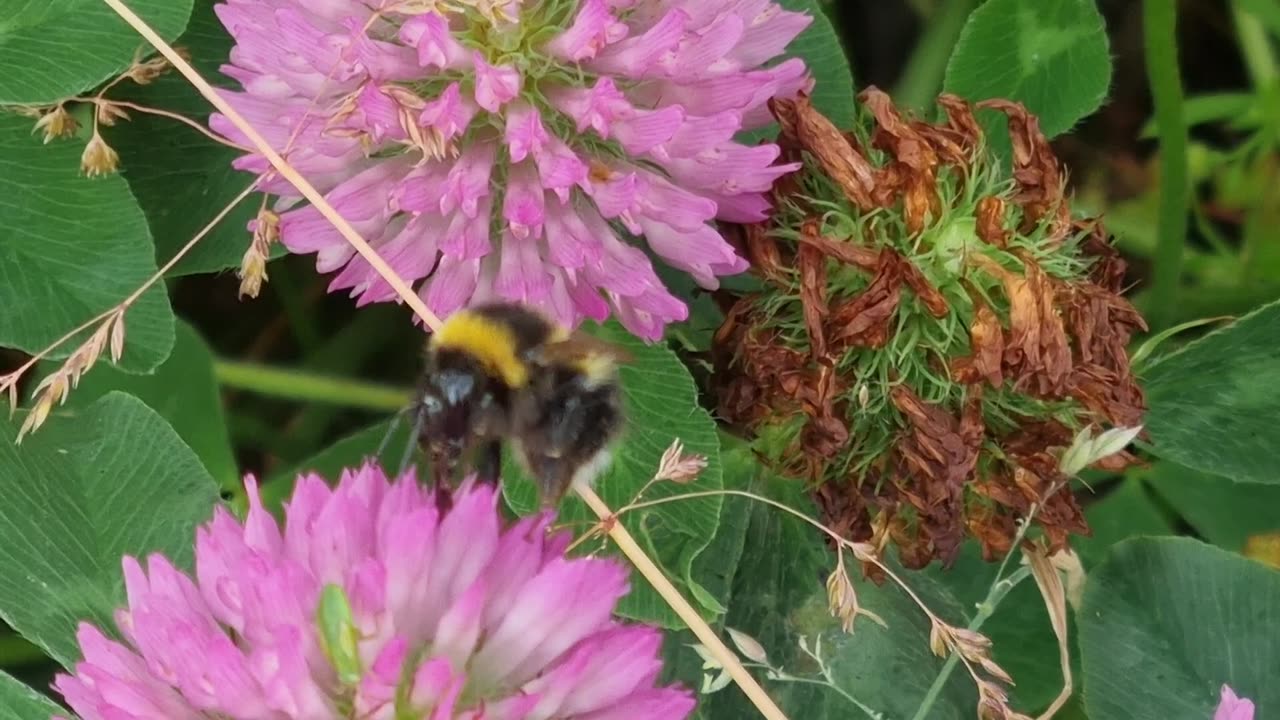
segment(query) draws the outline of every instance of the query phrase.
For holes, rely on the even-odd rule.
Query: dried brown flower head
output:
[[[43,141],[46,145],[53,140],[74,135],[79,126],[74,117],[67,111],[63,105],[59,104],[40,115],[32,132],[39,131],[43,132]]]
[[[970,105],[951,95],[938,98],[946,118],[935,125],[903,116],[884,93],[872,87],[861,94],[864,122],[847,134],[816,111],[805,97],[772,101],[785,154],[805,168],[774,187],[775,217],[742,231],[744,249],[765,289],[732,299],[716,340],[720,414],[755,434],[761,450],[781,471],[810,481],[830,527],[851,540],[897,544],[903,564],[914,567],[953,560],[966,537],[977,538],[989,559],[1010,551],[1020,521],[1034,508],[1051,552],[1064,547],[1069,534],[1089,532],[1058,461],[1081,427],[1137,427],[1145,407],[1130,369],[1126,348],[1132,333],[1146,327],[1138,313],[1121,295],[1125,268],[1099,221],[1072,217],[1064,172],[1033,116],[1017,103],[989,100],[982,105],[1007,115],[1012,137],[1012,179],[989,152]],[[1113,468],[1134,460],[1122,453],[1101,463]]]
[[[99,133],[95,131],[86,145],[81,158],[81,170],[87,177],[94,177],[116,173],[119,166],[119,157],[115,150],[108,145]]]

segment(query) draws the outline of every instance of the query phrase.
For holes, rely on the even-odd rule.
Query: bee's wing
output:
[[[567,361],[593,355],[608,357],[618,363],[629,363],[633,361],[633,357],[628,351],[617,345],[592,336],[580,331],[573,331],[566,339],[546,344],[541,350],[542,357],[549,361]]]

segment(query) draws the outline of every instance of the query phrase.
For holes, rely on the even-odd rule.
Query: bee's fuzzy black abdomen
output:
[[[568,368],[551,368],[518,399],[514,422],[520,441],[517,451],[522,462],[539,483],[545,500],[555,502],[576,482],[590,483],[602,469],[600,461],[623,429],[624,417],[619,388],[615,382],[595,382]]]

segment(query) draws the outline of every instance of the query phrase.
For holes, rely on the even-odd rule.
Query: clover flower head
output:
[[[769,208],[765,193],[777,177],[799,166],[779,163],[776,144],[746,145],[734,141],[735,134],[769,124],[768,99],[792,95],[811,84],[799,58],[770,64],[812,19],[764,0],[226,0],[216,11],[236,42],[224,71],[244,87],[224,96],[364,236],[405,280],[416,283],[427,307],[443,317],[475,300],[499,298],[539,305],[567,326],[616,315],[634,334],[658,339],[666,323],[687,318],[687,306],[668,291],[637,241],[705,287],[717,287],[717,277],[744,271],[746,263],[723,238],[713,222],[762,220]],[[281,240],[293,252],[315,254],[321,272],[337,271],[329,289],[346,290],[362,304],[396,299],[393,291],[311,206],[282,213]],[[256,153],[236,159],[235,167],[262,175],[262,190],[280,196],[279,210],[297,205],[296,191]],[[249,142],[224,116],[213,115],[212,128],[237,143]]]
[[[59,675],[53,684],[83,720],[135,718],[229,718],[261,720],[416,717],[433,720],[680,719],[691,713],[695,701],[683,690],[658,686],[660,633],[653,628],[623,624],[610,617],[616,601],[627,591],[626,573],[618,563],[605,559],[564,557],[569,536],[548,533],[549,514],[503,524],[493,487],[465,485],[446,510],[408,474],[392,482],[374,465],[346,471],[333,489],[315,475],[300,476],[281,525],[264,509],[252,479],[247,482],[251,507],[243,524],[221,509],[196,535],[194,578],[162,556],[123,560],[128,602],[115,616],[123,643],[84,623],[77,633],[84,658],[70,675]]]

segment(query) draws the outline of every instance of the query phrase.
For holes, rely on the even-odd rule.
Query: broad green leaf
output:
[[[71,716],[67,712],[39,693],[6,673],[0,671],[0,720],[48,720],[52,715]]]
[[[1274,417],[1280,416],[1280,356],[1274,351],[1280,340],[1280,303],[1272,303],[1152,363],[1144,374],[1149,409],[1145,421],[1157,455],[1190,468],[1244,482],[1280,484],[1280,445],[1276,441]]]
[[[121,556],[161,552],[180,566],[190,565],[195,525],[209,517],[218,489],[198,459],[163,419],[139,400],[123,393],[111,393],[83,410],[67,410],[66,417],[15,445],[16,421],[0,426],[0,538],[0,578],[0,617],[67,667],[79,657],[74,635],[78,621],[87,620],[109,630],[115,627],[111,612],[123,602]]]
[[[1091,532],[1091,536],[1073,538],[1072,544],[1086,568],[1091,568],[1102,560],[1109,548],[1120,541],[1139,535],[1168,535],[1173,533],[1173,527],[1150,496],[1150,491],[1138,477],[1126,477],[1111,487],[1099,492],[1103,495],[1098,501],[1086,505],[1085,513]]]
[[[878,614],[889,624],[887,629],[859,616],[851,634],[844,633],[828,612],[824,582],[835,566],[835,557],[816,528],[774,508],[752,502],[746,547],[733,581],[733,590],[724,624],[752,636],[763,645],[773,666],[791,675],[822,684],[817,664],[798,649],[801,636],[811,650],[820,637],[823,657],[835,687],[762,679],[766,689],[790,717],[811,720],[828,720],[869,717],[860,706],[889,718],[911,718],[944,662],[929,651],[929,624],[922,612],[891,582],[880,587],[862,579],[857,562],[846,558],[861,606]],[[964,672],[952,673],[928,717],[944,720],[972,718],[976,704],[976,691]],[[932,609],[953,623],[965,624],[964,610],[951,592],[926,575],[905,572],[904,577]],[[714,720],[735,720],[755,716],[756,712],[737,689],[729,688],[701,699],[703,717]],[[761,474],[753,490],[812,516],[815,511],[801,484]]]
[[[48,104],[67,98],[95,86],[128,68],[141,48],[149,48],[144,40],[101,0],[0,0],[0,68],[0,104]],[[177,37],[185,27],[192,8],[192,0],[127,0],[127,5],[168,41]]]
[[[120,303],[155,273],[154,250],[145,219],[124,181],[120,177],[84,178],[78,170],[84,143],[79,140],[57,141],[46,146],[32,134],[32,119],[0,113],[0,228],[0,332],[0,343],[33,353],[41,350],[73,328]],[[121,366],[128,371],[147,371],[157,366],[168,354],[173,342],[173,315],[162,283],[145,292],[125,314],[127,340]],[[55,358],[67,357],[79,344],[75,339],[50,354]]]
[[[156,242],[156,254],[158,263],[167,262],[254,179],[250,174],[232,170],[231,161],[242,153],[219,143],[170,118],[131,113],[132,120],[107,130],[109,140],[120,153],[124,175],[146,215]],[[247,226],[261,204],[257,196],[250,196],[228,215],[169,272],[173,276],[238,267],[251,238]],[[223,87],[235,85],[217,69],[226,62],[233,41],[213,13],[213,0],[197,0],[190,24],[177,43],[190,52],[192,63],[205,79]],[[119,96],[137,103],[178,113],[206,126],[211,107],[180,74],[170,72],[147,86],[126,86]],[[275,246],[276,253],[284,252],[282,246]]]
[[[1019,101],[1040,118],[1041,128],[1049,138],[1062,133],[1098,108],[1107,95],[1111,74],[1111,64],[1104,22],[1093,0],[988,0],[972,13],[958,41],[947,68],[944,89],[972,101],[994,98],[1005,98]]]
[[[723,500],[720,517],[714,539],[693,561],[693,575],[704,589],[718,602],[727,602],[744,550],[750,522],[750,499],[726,495]],[[723,481],[725,488],[748,490],[760,468],[750,446],[738,439],[721,433]]]
[[[1089,576],[1079,622],[1086,709],[1091,720],[1158,720],[1212,717],[1224,682],[1256,703],[1258,718],[1273,717],[1280,709],[1280,684],[1275,683],[1276,668],[1280,667],[1280,572],[1189,538],[1144,539],[1129,540],[1114,547],[1106,561]]]
[[[1169,462],[1161,462],[1154,465],[1144,479],[1151,490],[1165,500],[1203,539],[1226,550],[1241,552],[1250,536],[1280,531],[1280,485],[1240,484],[1226,482],[1220,477],[1200,472]]]
[[[290,493],[297,475],[304,473],[316,473],[330,482],[336,482],[344,469],[356,467],[373,458],[387,471],[394,474],[398,471],[408,452],[409,462],[416,463],[420,478],[426,477],[426,461],[416,452],[416,448],[409,448],[411,417],[400,421],[389,420],[377,423],[341,439],[310,458],[291,467],[274,472],[262,488],[264,503],[269,507],[274,507]]]
[[[238,486],[239,475],[228,432],[218,386],[214,376],[213,359],[208,347],[195,329],[183,321],[177,321],[176,338],[172,353],[151,375],[129,375],[108,367],[96,369],[85,376],[68,401],[69,406],[82,407],[113,390],[123,391],[138,397],[170,424],[181,439],[196,453],[210,473],[223,487]]]
[[[645,493],[644,500],[654,500],[692,492],[722,489],[719,440],[713,419],[698,404],[697,390],[686,367],[665,346],[644,344],[612,322],[594,332],[600,338],[621,347],[634,358],[620,369],[628,426],[609,470],[597,481],[596,490],[607,505],[615,509],[632,502],[657,469],[661,456],[676,438],[682,441],[686,452],[707,456],[708,465],[695,482],[683,486],[668,482],[657,483]],[[682,500],[625,514],[621,521],[681,589],[695,596],[701,592],[692,576],[692,564],[715,536],[723,498],[713,496],[689,500]],[[632,590],[619,607],[619,613],[634,619],[657,623],[670,629],[684,624],[638,574],[632,581]],[[513,461],[507,463],[504,470],[506,497],[515,511],[525,513],[535,510],[536,500],[532,483],[525,480]],[[560,522],[593,523],[599,519],[574,495],[560,506]],[[702,603],[707,610],[718,610],[714,603]]]

